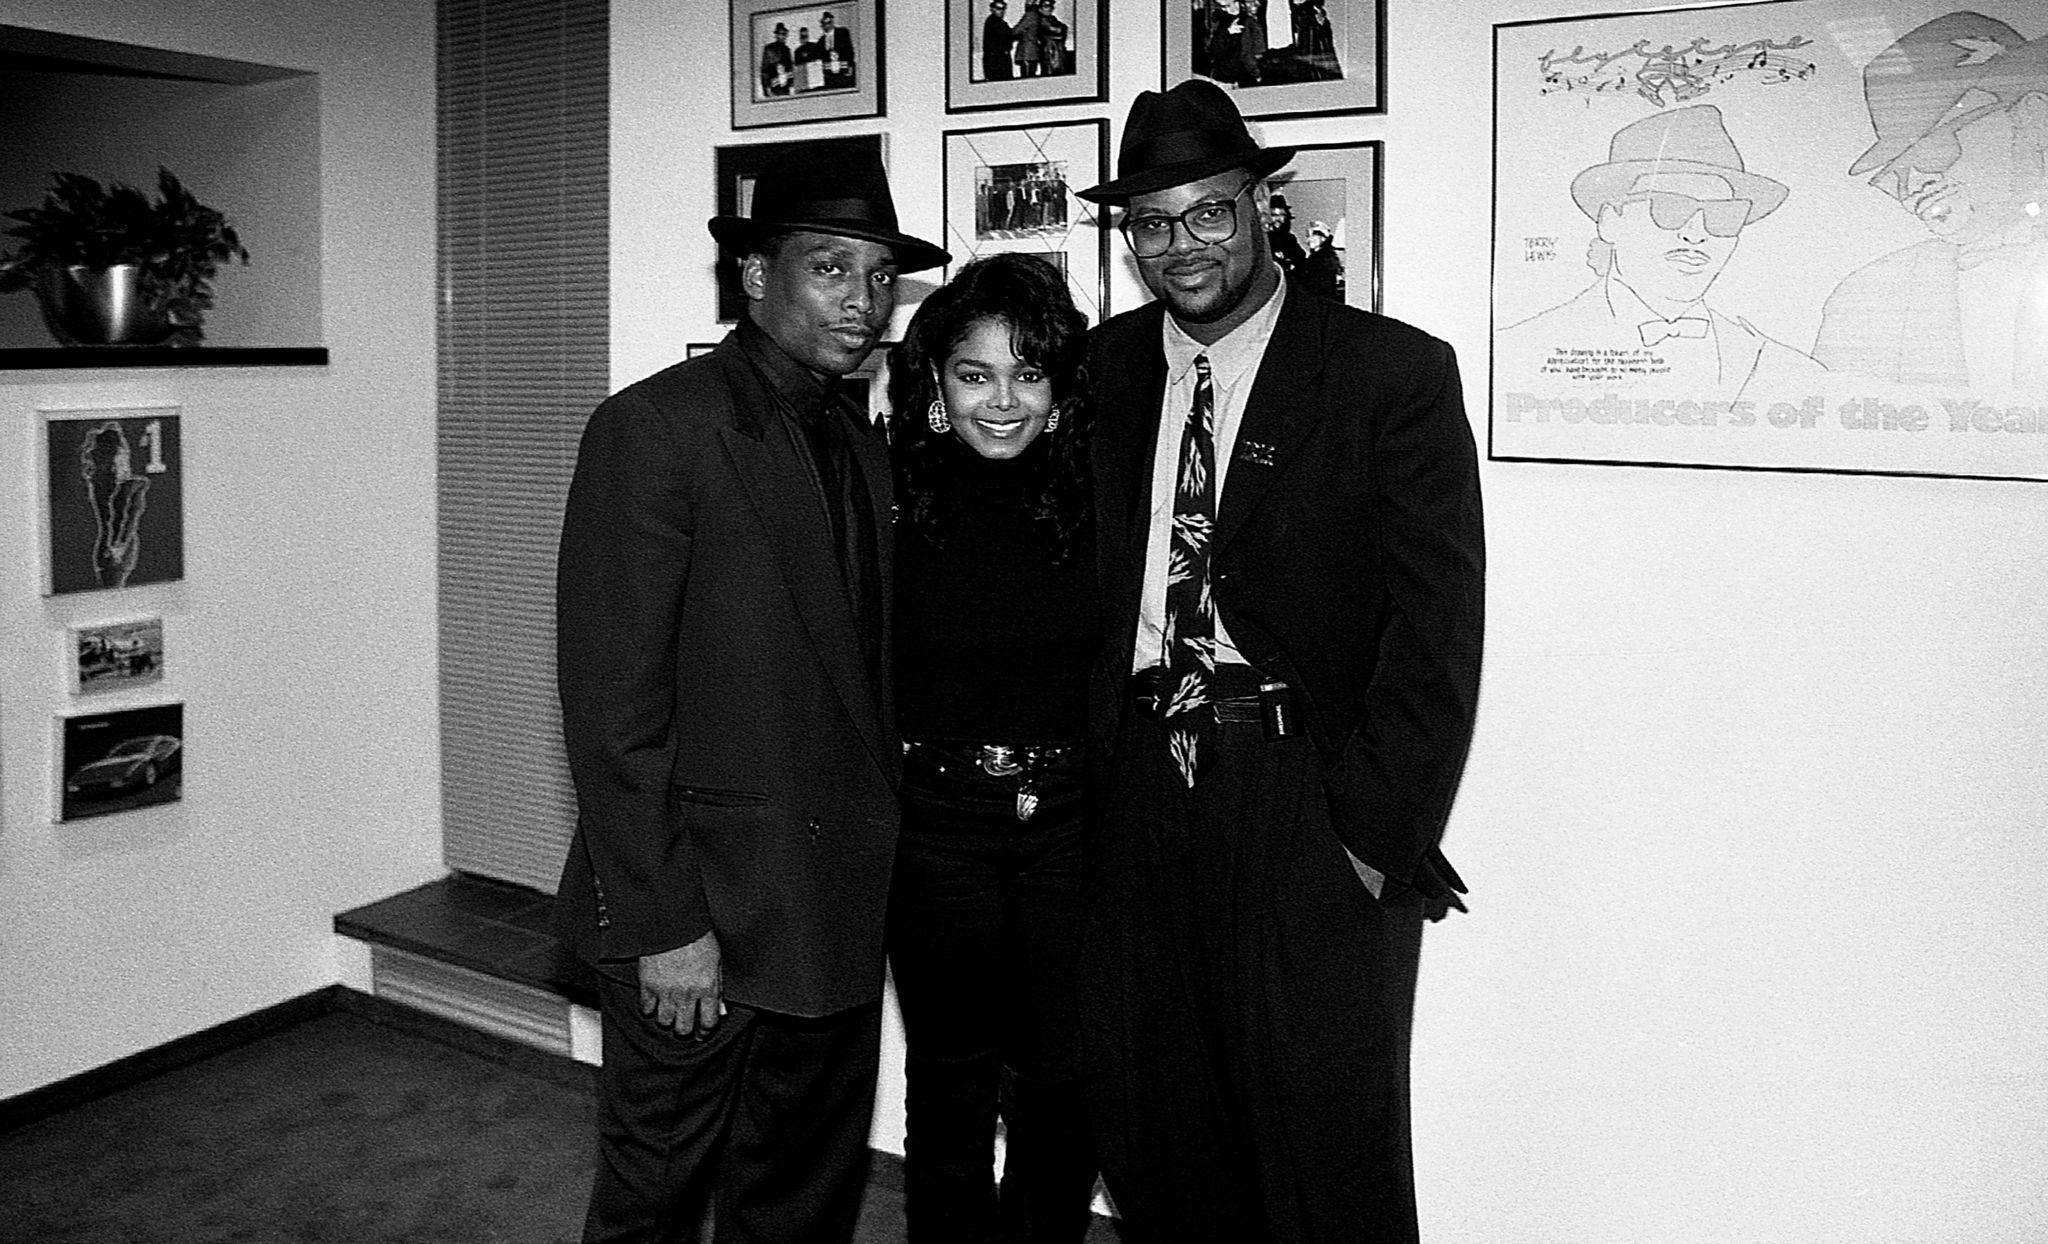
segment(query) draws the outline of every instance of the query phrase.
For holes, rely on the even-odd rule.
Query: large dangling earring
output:
[[[951,422],[943,398],[939,397],[933,400],[928,408],[927,421],[932,432],[942,434],[951,430]]]
[[[1051,433],[1056,431],[1059,425],[1061,416],[1059,411],[1056,407],[1050,414],[1045,425],[1044,432]]]

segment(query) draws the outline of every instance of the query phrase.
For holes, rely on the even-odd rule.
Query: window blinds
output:
[[[554,571],[562,508],[583,423],[608,388],[608,20],[605,0],[440,0],[438,27],[438,206],[439,224],[438,459],[441,733],[445,862],[452,868],[553,891],[573,824],[574,800],[562,751],[554,676]]]

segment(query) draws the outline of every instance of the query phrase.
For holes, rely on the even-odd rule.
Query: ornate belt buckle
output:
[[[1023,760],[1016,755],[1017,749],[999,745],[984,745],[979,748],[979,765],[986,774],[995,777],[1005,777],[1015,775],[1024,769]]]

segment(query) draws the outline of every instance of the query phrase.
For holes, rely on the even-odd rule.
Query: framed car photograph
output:
[[[1495,28],[1490,457],[1526,461],[2048,481],[2048,304],[2037,294],[2048,271],[2048,219],[2043,216],[2041,139],[2048,96],[2048,10],[2037,0],[1789,0],[1496,24]]]
[[[1100,102],[1106,99],[1110,0],[945,0],[947,20],[946,59],[947,111],[951,113],[1074,102]]]
[[[1078,198],[1074,191],[1100,183],[1107,162],[1108,124],[1101,119],[1033,126],[952,131],[944,133],[943,168],[946,246],[956,266],[979,256],[1001,252],[1033,253],[1062,272],[1077,307],[1095,324],[1107,317],[1108,234],[1094,205]]]
[[[1267,231],[1277,261],[1287,271],[1292,287],[1362,309],[1381,311],[1381,262],[1382,142],[1299,145],[1295,158],[1267,181],[1271,194]]]
[[[177,581],[184,577],[182,454],[178,406],[96,409],[41,409],[45,457],[41,480],[45,594],[53,596]]]
[[[1384,112],[1385,0],[1162,0],[1162,78],[1168,87],[1193,77],[1204,77],[1229,89],[1241,113],[1250,118]]]
[[[716,214],[722,216],[751,215],[753,186],[763,170],[780,157],[794,153],[823,153],[841,148],[854,155],[886,164],[883,138],[879,135],[864,135],[841,138],[755,143],[715,148]],[[716,318],[722,323],[736,323],[744,312],[745,299],[738,282],[737,257],[722,250],[717,262],[718,305]]]
[[[69,629],[70,681],[72,694],[83,695],[130,689],[158,682],[164,675],[164,647],[162,618],[152,617],[76,626]]]
[[[884,109],[882,39],[882,0],[792,4],[785,0],[730,0],[732,128],[742,129],[882,115]]]
[[[181,800],[184,759],[183,704],[173,703],[58,718],[57,724],[59,768],[57,820],[65,822],[97,817]]]

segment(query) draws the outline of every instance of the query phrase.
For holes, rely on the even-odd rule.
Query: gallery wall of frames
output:
[[[1278,0],[1252,7],[1230,0],[943,0],[943,24],[928,23],[930,4],[885,0],[803,5],[781,0],[727,0],[725,59],[730,137],[713,143],[709,185],[693,191],[710,212],[748,211],[754,178],[771,158],[794,149],[845,143],[878,151],[892,176],[905,229],[941,241],[955,258],[951,267],[906,280],[890,339],[897,339],[920,298],[969,259],[998,252],[1032,253],[1060,271],[1091,323],[1137,305],[1144,295],[1112,222],[1074,193],[1113,175],[1116,132],[1134,93],[1204,76],[1228,89],[1266,142],[1304,146],[1302,157],[1273,177],[1277,211],[1265,222],[1279,259],[1320,295],[1379,310],[1383,147],[1372,126],[1385,111],[1386,9],[1376,0]],[[723,256],[707,292],[719,332],[736,322],[743,304]],[[684,351],[672,342],[622,365],[635,374]],[[886,348],[869,368],[878,380],[886,373]],[[634,353],[629,329],[614,358]],[[686,344],[704,346],[708,327]]]
[[[99,607],[66,630],[58,689],[68,700],[53,722],[51,814],[59,822],[106,816],[181,800],[186,756],[183,704],[160,695],[168,659],[163,618],[128,603],[147,585],[180,582],[185,566],[184,458],[180,408],[171,406],[40,409],[39,558],[45,597],[87,596]]]

